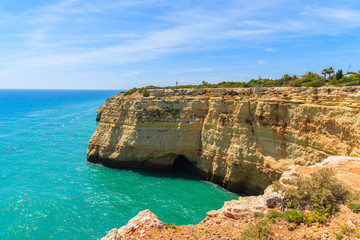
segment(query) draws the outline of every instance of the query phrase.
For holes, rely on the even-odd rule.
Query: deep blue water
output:
[[[184,173],[155,173],[143,171],[135,171],[117,170],[86,163],[86,151],[88,142],[97,125],[95,119],[97,107],[103,104],[106,99],[119,91],[42,90],[0,90],[0,239],[99,239],[114,227],[120,227],[142,210],[149,209],[166,223],[185,224],[196,224],[204,218],[207,211],[220,208],[225,201],[237,198],[238,196],[212,184],[200,180],[194,176]]]

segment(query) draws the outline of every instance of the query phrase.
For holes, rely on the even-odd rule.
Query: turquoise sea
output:
[[[185,224],[197,224],[205,217],[207,211],[222,207],[224,201],[235,199],[239,196],[229,192],[213,184],[199,180],[196,176],[182,172],[153,173],[155,172],[118,170],[92,164],[86,163],[86,151],[88,142],[97,125],[95,119],[97,107],[103,104],[106,99],[119,91],[42,90],[0,90],[0,239],[38,239],[99,239],[114,227],[120,227],[142,210],[149,209],[166,223]]]

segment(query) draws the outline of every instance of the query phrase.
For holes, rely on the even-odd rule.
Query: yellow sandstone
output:
[[[145,97],[138,92],[126,96],[123,92],[106,99],[105,105],[99,108],[97,118],[100,122],[89,143],[87,154],[88,161],[119,168],[138,168],[156,170],[170,170],[176,161],[188,162],[203,179],[211,181],[235,192],[260,193],[274,180],[279,178],[292,164],[309,165],[317,163],[329,156],[335,155],[360,157],[360,87],[344,87],[298,88],[285,87],[279,88],[200,89],[147,89],[151,96]]]

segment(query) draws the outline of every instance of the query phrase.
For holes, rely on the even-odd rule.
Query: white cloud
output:
[[[339,8],[310,8],[312,9],[308,9],[302,14],[307,15],[312,15],[323,18],[326,20],[333,21],[338,21],[344,23],[356,23],[360,24],[360,12],[359,10]]]
[[[242,40],[242,41],[263,38],[275,32],[269,27],[265,29],[243,29],[234,23],[238,16],[228,15],[223,11],[225,17],[217,17],[219,13],[197,10],[195,15],[193,9],[170,13],[171,17],[165,18],[170,26],[164,29],[145,32],[140,32],[135,29],[131,32],[119,33],[119,29],[115,29],[114,33],[105,34],[105,37],[115,39],[120,38],[128,40],[119,44],[103,44],[95,48],[75,47],[86,42],[87,38],[95,38],[98,36],[85,36],[85,39],[75,39],[64,39],[60,38],[59,40],[47,39],[50,31],[54,29],[57,22],[65,19],[63,13],[71,14],[78,13],[71,10],[76,6],[84,3],[79,0],[66,0],[55,5],[51,5],[27,12],[32,15],[31,20],[36,19],[37,24],[31,33],[22,33],[18,35],[28,39],[28,44],[35,50],[15,63],[35,67],[55,66],[62,67],[66,66],[85,65],[98,66],[124,64],[133,62],[144,61],[152,59],[172,53],[191,49],[193,50],[202,49],[204,44],[215,44],[220,41],[229,39]],[[59,52],[56,47],[74,44],[73,50],[67,48],[67,51]],[[127,6],[142,3],[142,1],[136,1],[132,2],[122,2],[121,6]],[[89,10],[83,9],[82,13]],[[246,8],[241,11],[246,13]],[[102,10],[106,9],[103,5]],[[171,22],[172,18],[175,22]],[[185,21],[178,21],[182,19]]]
[[[348,30],[348,28],[356,28],[360,27],[360,10],[355,9],[337,8],[312,7],[305,10],[302,15],[306,16],[310,16],[322,20],[321,25],[327,25],[331,28],[326,30],[332,32],[337,32],[337,33]],[[338,25],[330,25],[334,23]]]

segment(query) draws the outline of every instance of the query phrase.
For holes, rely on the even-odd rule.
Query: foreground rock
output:
[[[127,239],[131,236],[133,237],[137,235],[137,237],[146,237],[144,236],[151,237],[146,233],[152,230],[160,230],[165,229],[169,226],[159,220],[156,215],[147,210],[142,211],[136,216],[132,219],[124,226],[119,229],[115,228],[108,233],[102,240],[123,240]]]
[[[140,213],[135,219],[142,219],[143,213],[146,212],[147,216],[157,223],[152,227],[145,225],[138,224],[139,220],[131,221],[124,227],[119,230],[115,229],[110,232],[103,240],[117,239],[198,239],[239,239],[244,229],[260,220],[255,217],[255,212],[262,212],[265,214],[270,210],[267,206],[267,200],[279,197],[278,193],[274,192],[272,186],[269,186],[263,195],[248,197],[241,197],[237,200],[226,202],[220,210],[207,212],[207,217],[197,225],[178,226],[172,228],[164,226],[157,218],[147,210]],[[360,214],[352,213],[347,206],[343,205],[340,208],[340,212],[333,217],[330,222],[323,224],[314,223],[308,226],[304,225],[300,225],[295,228],[289,223],[280,221],[271,225],[274,235],[274,239],[336,239],[336,236],[345,224],[359,232],[360,228]],[[292,166],[290,170],[281,175],[281,179],[287,179],[296,177],[302,175],[307,175],[321,168],[332,168],[335,172],[335,176],[352,190],[355,191],[360,191],[360,158],[336,157],[329,157],[324,162],[310,167]],[[345,239],[357,239],[355,233],[351,236],[345,236]],[[121,238],[111,238],[115,236],[121,231]]]
[[[360,87],[323,87],[318,89],[308,88],[258,88],[236,89],[149,89],[150,97],[144,97],[139,92],[126,96],[122,93],[110,97],[98,111],[97,118],[100,122],[89,143],[87,154],[88,161],[119,168],[139,168],[155,170],[170,170],[177,162],[188,162],[203,179],[217,183],[231,191],[255,194],[262,193],[265,188],[293,164],[312,165],[329,156],[338,155],[360,157]]]

